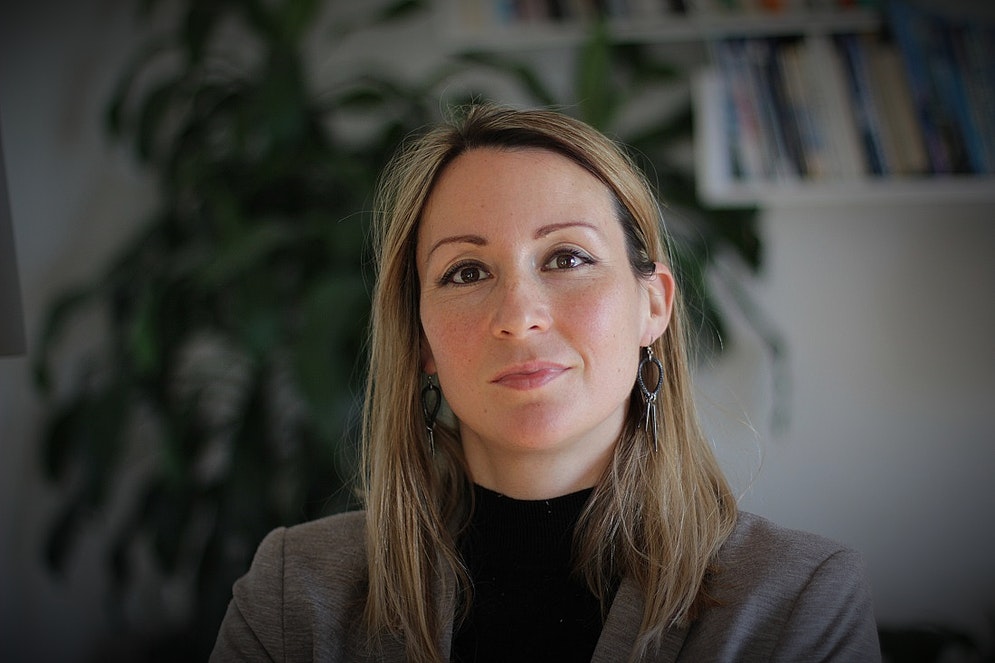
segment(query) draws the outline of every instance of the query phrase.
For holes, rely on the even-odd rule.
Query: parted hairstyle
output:
[[[420,398],[424,378],[421,365],[420,287],[415,258],[417,230],[427,200],[442,171],[459,155],[477,148],[549,150],[576,162],[604,184],[615,198],[618,220],[624,230],[629,261],[638,278],[653,274],[653,261],[669,264],[659,204],[645,177],[621,146],[582,122],[553,110],[519,110],[491,105],[474,105],[459,110],[452,120],[409,140],[386,167],[379,185],[373,243],[377,276],[373,296],[362,449],[362,494],[366,511],[369,584],[364,620],[372,638],[388,634],[404,639],[409,661],[444,661],[450,652],[441,651],[442,628],[448,615],[464,614],[472,588],[456,543],[472,511],[472,491],[455,422],[440,421],[435,428],[435,454],[428,445]],[[620,579],[630,577],[644,592],[644,607],[634,659],[653,649],[669,626],[688,624],[707,601],[707,584],[715,575],[716,552],[732,530],[736,517],[735,500],[700,427],[693,402],[683,307],[677,295],[669,327],[652,347],[664,366],[664,382],[658,399],[660,439],[656,450],[640,422],[644,407],[635,383],[626,418],[612,458],[580,517],[574,540],[576,567],[605,610]]]

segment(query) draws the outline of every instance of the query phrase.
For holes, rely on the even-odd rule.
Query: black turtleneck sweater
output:
[[[590,661],[602,628],[601,606],[582,578],[573,575],[572,537],[580,514],[593,489],[588,489],[549,500],[516,500],[475,485],[475,507],[470,526],[459,545],[473,580],[472,603],[468,619],[457,627],[453,642],[453,660],[462,663],[496,661]]]

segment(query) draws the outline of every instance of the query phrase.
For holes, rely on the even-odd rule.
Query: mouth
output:
[[[490,381],[494,384],[518,390],[527,390],[539,388],[553,381],[565,373],[569,368],[559,364],[548,362],[531,362],[526,364],[511,367],[502,371]]]

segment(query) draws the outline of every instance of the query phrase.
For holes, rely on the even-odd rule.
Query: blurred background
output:
[[[988,195],[775,197],[756,208],[713,208],[698,199],[693,180],[691,77],[710,57],[701,38],[618,44],[603,31],[479,51],[466,34],[455,40],[434,2],[39,0],[0,7],[0,127],[27,352],[0,355],[0,648],[10,661],[195,660],[208,651],[233,580],[245,571],[255,546],[268,529],[349,507],[370,265],[364,243],[376,173],[402,137],[471,98],[521,105],[557,105],[633,145],[660,189],[684,282],[698,315],[700,354],[697,372],[700,412],[744,509],[843,541],[865,554],[881,626],[891,636],[912,630],[916,660],[930,660],[930,642],[951,644],[946,660],[991,660],[995,635],[995,305],[995,183]],[[6,324],[19,312],[0,310]]]

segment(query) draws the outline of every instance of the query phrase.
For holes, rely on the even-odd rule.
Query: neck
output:
[[[610,462],[615,445],[611,444],[595,453],[566,453],[562,450],[556,451],[545,450],[505,451],[490,445],[468,443],[464,440],[464,451],[471,480],[481,486],[515,499],[526,500],[544,500],[569,494],[597,485]]]

